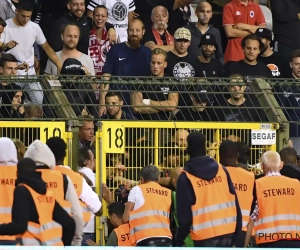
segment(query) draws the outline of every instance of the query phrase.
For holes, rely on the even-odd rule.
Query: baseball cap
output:
[[[202,103],[206,102],[210,103],[210,102],[212,99],[211,95],[207,94],[206,91],[207,90],[202,90],[198,93],[194,93],[192,94],[195,99],[196,102],[198,103]]]
[[[255,33],[255,35],[256,35],[261,38],[265,38],[269,40],[269,41],[273,41],[273,35],[272,31],[266,28],[258,28]]]
[[[85,75],[85,72],[81,63],[79,60],[73,58],[69,58],[64,61],[61,71],[61,74],[70,75]]]
[[[198,47],[202,46],[203,45],[214,45],[216,48],[217,50],[218,46],[217,41],[215,36],[212,34],[206,34],[202,35],[202,36],[200,40],[200,43]]]
[[[184,39],[190,41],[191,41],[191,35],[190,31],[186,28],[180,28],[176,30],[174,34],[174,39],[177,40]]]

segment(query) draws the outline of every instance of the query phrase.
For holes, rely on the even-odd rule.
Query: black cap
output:
[[[207,91],[205,90],[200,90],[200,92],[198,93],[193,93],[192,95],[197,103],[211,103],[212,97],[211,95],[207,94]]]
[[[197,47],[201,47],[203,45],[214,45],[217,51],[218,47],[218,46],[216,38],[213,34],[205,34],[203,35],[202,35],[199,46]]]
[[[273,35],[272,31],[266,28],[258,28],[255,33],[255,35],[256,35],[261,38],[265,38],[269,40],[269,41],[273,41]]]
[[[79,60],[73,58],[69,58],[65,60],[62,67],[61,74],[68,75],[85,75],[85,72],[81,63]]]

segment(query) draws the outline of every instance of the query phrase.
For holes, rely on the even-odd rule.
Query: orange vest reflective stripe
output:
[[[4,224],[12,222],[12,214],[11,214],[13,202],[13,195],[15,187],[15,181],[17,177],[17,167],[15,166],[0,166],[0,194],[2,198],[0,200],[0,224]],[[11,236],[1,235],[0,240],[15,240],[16,238],[15,236]]]
[[[42,177],[43,181],[45,181],[47,185],[47,189],[53,190],[52,191],[54,196],[58,203],[71,215],[71,208],[72,206],[70,202],[65,200],[64,187],[63,175],[59,172],[54,170],[48,169],[39,169],[35,170],[38,171],[42,173]]]
[[[253,190],[254,186],[255,178],[254,174],[246,170],[239,167],[233,167],[227,166],[226,168],[228,171],[235,188],[241,210],[243,222],[242,220],[242,230],[246,232],[247,232],[247,227],[250,217],[251,210],[251,206],[253,201]]]
[[[226,174],[222,166],[219,163],[219,168],[216,176],[211,181],[207,181],[194,176],[184,171],[185,172],[193,187],[196,198],[196,203],[191,207],[193,216],[193,220],[190,234],[192,240],[203,240],[212,238],[223,235],[230,234],[235,232],[237,215],[236,208],[235,197],[236,196],[230,193]]]
[[[26,187],[30,192],[34,202],[38,214],[39,224],[29,221],[28,224],[27,231],[22,234],[16,236],[17,245],[32,246],[63,246],[62,237],[62,226],[53,220],[53,214],[55,203],[55,199],[51,190],[47,190],[46,194],[44,195],[39,194],[30,187],[24,184],[19,184]]]
[[[259,208],[259,216],[254,224],[255,228],[255,233],[256,243],[259,244],[289,239],[299,239],[300,235],[300,206],[294,203],[300,200],[300,184],[298,180],[282,176],[266,176],[256,180],[256,188],[257,200]]]
[[[121,225],[117,228],[114,229],[115,233],[116,233],[118,241],[118,246],[134,246],[136,245],[132,245],[130,241],[130,235],[129,237],[130,232],[129,223],[128,223]]]
[[[55,170],[56,170],[68,176],[72,181],[74,185],[78,198],[79,198],[82,192],[83,184],[83,177],[79,174],[75,172],[71,169],[64,167],[60,166],[56,166]],[[85,203],[83,202],[79,199],[83,214],[83,219],[85,223],[88,223],[91,217],[91,212]]]
[[[129,215],[130,234],[130,238],[131,244],[136,244],[137,242],[146,238],[161,237],[172,237],[170,229],[170,219],[169,219],[171,203],[171,190],[161,187],[158,183],[150,182],[145,184],[139,185],[144,197],[145,202],[141,207],[136,210],[131,211]]]

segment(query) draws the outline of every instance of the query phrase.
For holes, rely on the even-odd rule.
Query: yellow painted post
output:
[[[155,166],[159,166],[159,128],[155,128],[154,131],[154,164]]]

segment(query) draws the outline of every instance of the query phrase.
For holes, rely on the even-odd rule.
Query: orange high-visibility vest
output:
[[[249,222],[252,202],[253,202],[253,190],[254,186],[255,178],[254,174],[246,170],[239,167],[235,167],[225,166],[228,171],[230,175],[232,181],[236,190],[237,195],[239,203],[241,210],[243,222],[242,223],[242,230],[246,232],[247,232],[247,226]]]
[[[132,245],[130,241],[130,232],[129,223],[125,223],[127,224],[123,224],[118,227],[114,229],[115,234],[116,233],[118,241],[118,246],[134,246],[136,245]]]
[[[39,224],[29,221],[28,224],[27,230],[22,234],[16,236],[17,245],[30,246],[63,246],[62,237],[62,226],[53,220],[53,214],[55,203],[55,199],[51,190],[47,190],[46,194],[44,195],[39,194],[30,187],[24,184],[19,184],[26,187],[29,191],[33,199],[38,214]]]
[[[204,240],[223,235],[230,234],[235,232],[237,215],[235,199],[235,195],[230,193],[226,174],[222,166],[219,163],[219,168],[216,176],[211,181],[207,181],[194,176],[185,171],[185,172],[193,187],[196,198],[196,203],[191,207],[193,218],[192,226],[190,231],[191,239],[196,240]]]
[[[130,235],[130,240],[131,244],[135,244],[141,240],[146,238],[163,237],[168,237],[173,238],[170,229],[170,219],[169,219],[171,204],[171,190],[162,187],[157,183],[153,182],[149,182],[144,184],[138,185],[140,187],[144,197],[145,202],[144,202],[143,206],[136,210],[131,211],[129,215]]]
[[[280,240],[295,239],[299,239],[300,235],[300,206],[293,204],[300,200],[300,184],[298,180],[282,176],[266,176],[256,180],[256,190],[259,213],[257,220],[254,224],[255,228],[255,238],[257,244],[272,242]]]
[[[79,198],[82,192],[83,184],[83,177],[79,174],[68,168],[60,166],[56,166],[55,170],[56,170],[68,176],[72,181],[74,185],[78,198]],[[91,217],[91,212],[87,205],[79,199],[82,210],[83,215],[83,219],[85,223],[88,223]]]
[[[17,178],[17,167],[15,166],[0,166],[0,197],[2,197],[0,200],[0,224],[6,224],[12,222],[12,215],[13,195],[15,187],[15,181]],[[15,240],[16,238],[15,236],[1,235],[0,240]]]
[[[47,183],[47,189],[53,190],[52,191],[54,196],[58,203],[71,215],[71,210],[72,204],[68,201],[65,200],[64,186],[63,175],[59,172],[54,170],[48,169],[38,169],[35,171],[38,171],[42,173],[42,177],[43,181]]]

